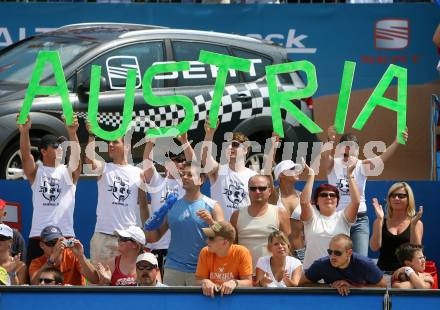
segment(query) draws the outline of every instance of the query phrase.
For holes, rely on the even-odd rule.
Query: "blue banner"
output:
[[[246,35],[269,40],[282,45],[286,48],[292,60],[309,60],[316,66],[318,77],[318,96],[339,92],[344,60],[357,62],[353,89],[374,88],[390,63],[408,68],[408,84],[422,84],[438,79],[438,73],[435,69],[438,59],[435,47],[432,42],[432,36],[437,25],[440,21],[440,9],[435,3],[403,4],[354,5],[306,5],[208,5],[186,4],[97,4],[87,3],[77,4],[67,3],[17,4],[1,3],[0,8],[0,49],[25,37],[59,27],[68,24],[90,22],[119,22],[149,24],[178,28],[208,30]]]

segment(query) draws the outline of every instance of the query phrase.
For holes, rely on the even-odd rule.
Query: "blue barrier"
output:
[[[435,241],[438,234],[437,226],[440,221],[440,210],[438,207],[438,200],[435,194],[439,192],[440,186],[440,182],[422,181],[412,181],[408,182],[413,189],[415,196],[417,206],[424,205],[424,212],[422,220],[424,224],[424,237],[423,241],[425,248],[425,254],[430,260],[434,260],[440,264],[440,248],[437,241]],[[86,251],[87,256],[89,252],[89,242],[93,233],[96,221],[97,188],[96,181],[92,180],[80,180],[77,187],[75,212],[74,217],[75,231],[78,239],[82,241]],[[22,206],[22,216],[23,234],[26,238],[29,234],[32,216],[32,209],[31,192],[30,187],[27,181],[12,181],[0,180],[0,198],[4,199],[11,202],[19,202]],[[393,181],[368,181],[366,187],[366,197],[371,227],[375,218],[374,210],[371,205],[371,198],[377,197],[380,203],[385,207],[384,199],[390,186],[395,182]],[[202,192],[209,195],[209,182],[205,182],[202,188]],[[304,183],[299,181],[298,188],[302,188]],[[377,253],[370,253],[371,258],[377,256]],[[316,182],[317,185],[323,182]]]
[[[353,289],[349,297],[340,297],[334,289],[299,288],[285,289],[239,289],[231,296],[210,298],[202,295],[200,288],[143,288],[139,287],[113,288],[87,288],[65,287],[51,289],[40,287],[16,287],[12,288],[0,288],[0,309],[59,309],[68,310],[87,309],[91,310],[100,309],[112,310],[131,309],[138,309],[145,306],[150,309],[171,310],[186,310],[203,309],[218,310],[222,309],[239,310],[251,306],[253,310],[284,309],[294,308],[303,310],[324,308],[328,310],[340,310],[342,305],[348,309],[368,310],[383,309],[385,290],[381,289],[364,290],[358,289]]]
[[[389,303],[389,309],[397,310],[404,309],[417,309],[421,308],[426,309],[440,309],[440,290],[408,290],[388,289]]]

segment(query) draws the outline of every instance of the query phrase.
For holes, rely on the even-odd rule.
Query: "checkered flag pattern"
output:
[[[253,116],[271,116],[268,88],[266,82],[256,82],[239,85],[226,85],[220,106],[219,113],[220,123],[225,123],[247,119]],[[141,110],[133,111],[132,120],[131,125],[135,132],[144,132],[149,128],[159,127],[162,128],[176,125],[182,121],[185,115],[182,106],[172,105],[171,106],[157,107]],[[193,98],[195,115],[191,130],[196,128],[203,123],[211,106],[213,94],[212,90],[208,95],[199,95]],[[98,114],[98,124],[118,128],[122,122],[122,114],[119,112],[103,112]],[[244,104],[236,98],[239,92],[253,97],[250,104]],[[87,119],[87,112],[77,112],[78,118]],[[287,120],[294,126],[299,126],[299,124],[292,116]],[[301,101],[301,105],[300,109],[304,112],[308,110],[305,103]],[[285,87],[280,87],[280,91],[296,89],[292,86]]]

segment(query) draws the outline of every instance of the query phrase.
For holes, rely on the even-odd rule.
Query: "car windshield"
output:
[[[86,51],[99,44],[99,42],[88,40],[82,40],[77,37],[49,36],[39,36],[25,41],[13,48],[0,53],[0,84],[13,86],[26,85],[29,83],[38,53],[41,51],[58,51],[60,56],[61,62],[64,68],[75,58],[77,58]],[[52,76],[53,70],[52,66],[46,65],[44,69],[41,81],[42,82]]]

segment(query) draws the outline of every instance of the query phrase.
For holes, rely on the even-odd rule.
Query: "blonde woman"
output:
[[[264,256],[259,258],[256,267],[256,285],[263,287],[292,287],[297,286],[301,277],[302,265],[299,260],[289,255],[290,253],[290,242],[283,232],[279,231],[273,231],[268,238],[268,249],[272,256]]]
[[[370,241],[370,248],[374,251],[380,251],[378,263],[379,268],[385,271],[393,272],[401,266],[396,255],[396,250],[403,244],[408,242],[415,245],[421,245],[423,234],[423,222],[420,220],[424,211],[422,206],[416,214],[414,196],[411,188],[406,182],[400,182],[392,185],[389,190],[387,196],[387,213],[385,218],[382,206],[378,202],[377,198],[373,198],[373,204],[376,215],[376,219],[373,225],[373,232]]]

